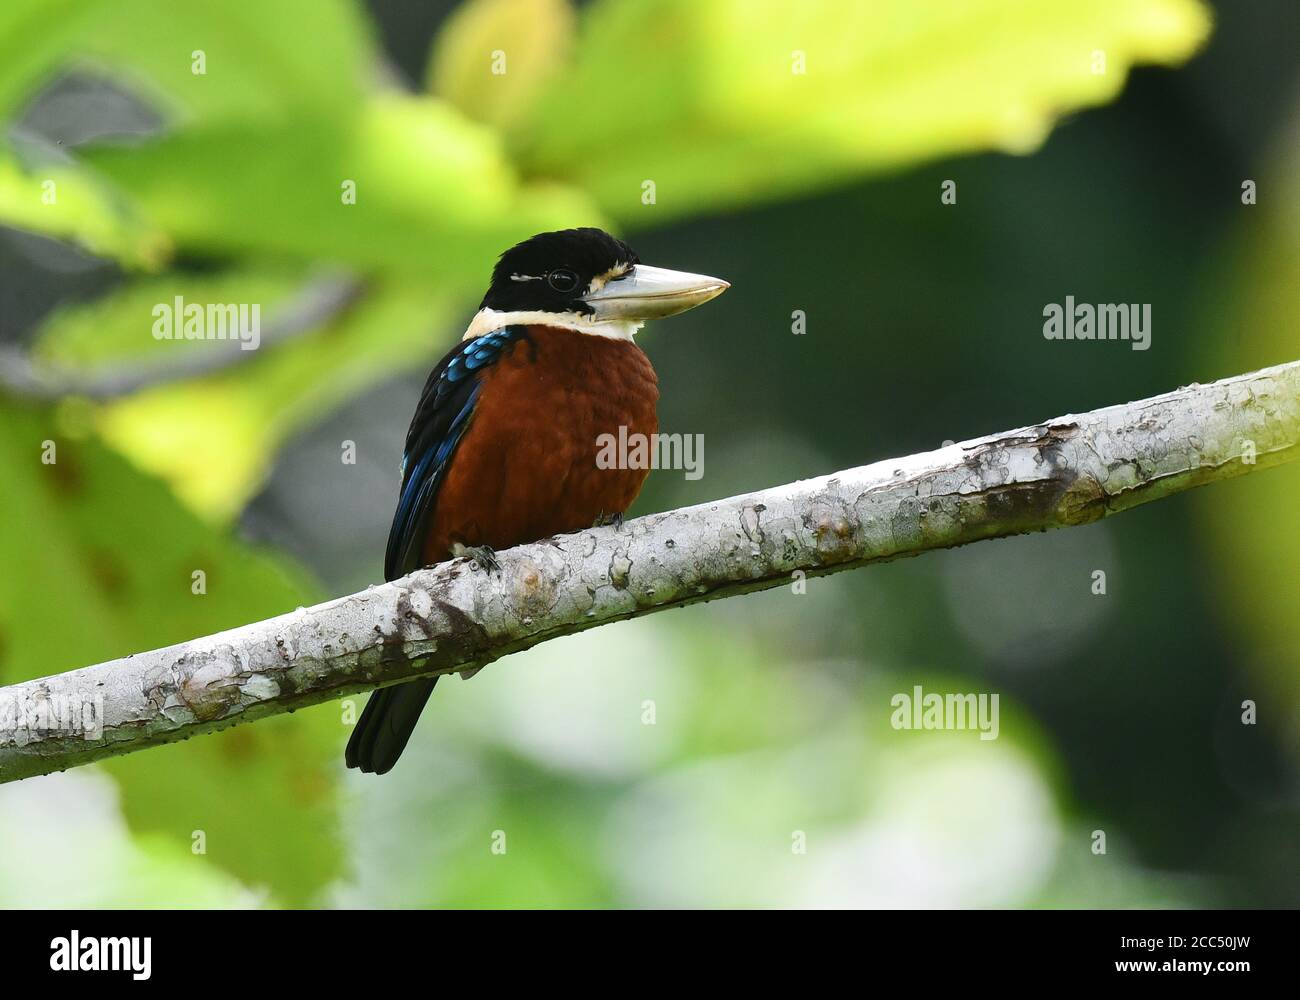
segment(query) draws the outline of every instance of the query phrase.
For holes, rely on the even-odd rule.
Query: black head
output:
[[[594,290],[593,282],[601,283],[625,273],[641,261],[627,244],[597,228],[576,228],[536,235],[504,252],[494,269],[490,286],[480,306],[501,312],[530,311],[592,315],[593,309],[582,297]]]

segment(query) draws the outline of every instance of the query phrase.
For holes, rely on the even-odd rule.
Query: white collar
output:
[[[644,324],[638,321],[614,321],[596,322],[576,312],[556,313],[541,311],[499,311],[484,307],[476,313],[462,338],[464,342],[509,326],[536,325],[554,327],[606,338],[631,342],[635,334]]]

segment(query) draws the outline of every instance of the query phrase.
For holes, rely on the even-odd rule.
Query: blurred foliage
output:
[[[84,408],[68,402],[59,412],[3,405],[0,453],[8,471],[8,528],[3,535],[5,565],[25,567],[25,572],[0,574],[0,683],[10,683],[204,635],[287,611],[323,596],[298,573],[196,519],[158,482],[142,475],[88,433]],[[124,813],[137,830],[158,831],[190,848],[193,831],[204,830],[210,844],[208,858],[253,884],[272,886],[283,899],[302,902],[340,871],[340,849],[329,832],[334,825],[335,709],[326,707],[168,748],[130,755],[106,765],[118,780]],[[192,593],[194,571],[205,573],[204,594]],[[52,463],[43,465],[39,456],[53,445]]]
[[[377,279],[368,285],[363,306],[348,308],[309,337],[263,347],[257,361],[189,382],[164,382],[104,408],[99,416],[99,432],[140,466],[168,479],[179,496],[205,515],[223,518],[234,515],[262,480],[277,448],[292,432],[337,403],[427,351],[431,326],[450,316],[450,299],[437,288],[422,288],[412,282]],[[261,302],[266,312],[263,322],[272,321],[308,276],[297,267],[250,264],[211,275],[173,274],[135,284],[107,299],[63,311],[51,320],[38,346],[38,357],[66,366],[101,358],[163,361],[172,350],[213,347],[201,342],[160,341],[140,336],[140,317],[149,316],[153,302],[171,303],[177,295],[192,304],[240,301]]]
[[[360,294],[337,314],[224,370],[107,401],[0,405],[0,452],[11,475],[0,562],[25,569],[0,578],[0,683],[58,671],[278,614],[324,596],[284,554],[253,548],[230,529],[289,439],[395,374],[422,369],[456,335],[496,253],[534,231],[588,223],[634,229],[785,200],[973,151],[1032,152],[1064,117],[1116,98],[1134,65],[1180,65],[1207,40],[1211,19],[1195,0],[977,0],[947,4],[673,0],[474,0],[455,9],[433,41],[418,93],[395,80],[360,6],[340,0],[230,0],[165,5],[152,0],[7,0],[0,20],[0,223],[69,241],[118,265],[123,280],[100,299],[64,302],[33,338],[38,363],[92,375],[213,347],[150,337],[155,302],[258,302],[270,324],[325,267],[359,282]],[[937,599],[902,567],[881,567],[894,593],[865,611],[831,588],[810,591],[799,626],[862,650],[855,623],[868,615],[896,650],[897,662],[798,660],[761,621],[749,631],[682,616],[672,628],[633,621],[512,657],[508,679],[484,677],[440,702],[436,736],[414,740],[402,767],[381,782],[342,775],[340,707],[327,706],[112,761],[101,768],[0,789],[0,809],[21,811],[30,822],[0,832],[0,905],[55,900],[88,905],[703,905],[718,904],[1177,905],[1209,898],[1202,885],[1146,874],[1137,850],[1117,834],[1104,876],[1084,858],[1091,819],[1076,809],[1033,708],[1005,697],[999,742],[950,733],[920,742],[890,729],[879,711],[903,662],[934,663],[911,608]],[[29,119],[35,99],[67,73],[108,82],[157,114],[159,129],[58,145]],[[1288,518],[1295,479],[1279,471],[1238,492],[1224,535],[1244,553],[1220,586],[1251,595],[1236,612],[1244,630],[1287,619],[1296,591],[1252,591],[1251,517]],[[1243,327],[1286,331],[1295,306],[1267,289],[1294,285],[1294,228],[1251,245],[1256,294],[1245,296]],[[17,860],[40,850],[42,838],[84,864],[58,885],[38,884]],[[862,281],[895,282],[887,259],[910,251],[849,233],[839,251],[883,265]],[[874,363],[906,372],[915,348],[902,328]],[[924,329],[936,285],[926,273],[910,291],[915,327]],[[1297,636],[1279,631],[1279,685],[1295,685]],[[791,850],[791,816],[817,849],[805,857]],[[847,378],[860,391],[862,372],[848,363],[818,378]],[[837,281],[829,251],[808,281]],[[57,465],[37,462],[44,440],[58,442]],[[754,422],[717,387],[718,409]],[[190,573],[206,570],[208,594],[191,594]],[[507,855],[490,853],[494,830],[510,837]],[[926,684],[969,684],[933,670]],[[190,853],[195,831],[204,832],[206,855]],[[719,376],[693,355],[706,385]]]
[[[50,162],[38,174],[25,171],[14,154],[0,149],[0,205],[9,224],[37,230],[61,238],[74,240],[92,253],[115,258],[130,267],[153,269],[159,268],[172,253],[172,243],[160,229],[145,222],[112,198],[103,185],[77,164]],[[58,199],[51,204],[42,199],[48,184]]]
[[[483,0],[461,6],[453,14],[436,41],[427,70],[429,90],[472,118],[502,128],[518,123],[570,59],[576,30],[575,17],[567,0]],[[484,73],[484,53],[501,60],[502,73]]]
[[[345,366],[308,345],[293,351],[269,351],[248,369],[277,364],[268,395],[242,388],[243,377],[222,377],[105,408],[103,430],[120,451],[167,480],[208,516],[230,516],[251,496],[276,449],[307,418],[395,369],[425,361],[412,342],[449,316],[435,305],[471,294],[499,250],[538,230],[603,222],[583,191],[624,222],[645,222],[801,190],[942,154],[985,148],[1031,150],[1060,114],[1114,97],[1133,61],[1178,62],[1204,41],[1209,18],[1195,0],[1053,5],[992,0],[922,13],[909,2],[860,5],[645,2],[595,4],[577,21],[560,0],[489,0],[465,5],[435,43],[431,77],[442,100],[400,93],[366,79],[377,58],[368,32],[349,3],[233,0],[158,19],[147,0],[118,5],[70,0],[57,28],[19,58],[4,58],[50,15],[40,3],[19,3],[0,27],[0,110],[16,110],[37,85],[70,65],[107,74],[157,107],[168,127],[145,142],[99,143],[78,150],[72,194],[86,204],[85,219],[60,207],[43,227],[31,200],[39,186],[33,176],[0,203],[0,220],[85,239],[92,249],[123,252],[123,264],[157,265],[160,247],[229,258],[248,271],[278,259],[299,264],[324,260],[384,279],[351,316]],[[141,301],[128,286],[119,315],[130,328]],[[662,192],[652,211],[640,201],[646,177]],[[788,39],[796,37],[812,68],[794,66]],[[201,39],[187,60],[177,51],[176,38]],[[427,311],[423,328],[397,305]],[[310,48],[297,35],[305,18],[313,25]],[[496,74],[492,61],[498,50],[511,60]],[[1105,52],[1104,72],[1095,72],[1093,50]],[[646,96],[625,91],[631,73]]]
[[[1267,476],[1249,477],[1243,487],[1212,506],[1203,503],[1209,536],[1218,548],[1217,598],[1225,628],[1251,650],[1257,675],[1267,684],[1266,693],[1286,704],[1300,704],[1300,573],[1281,578],[1269,568],[1279,563],[1300,567],[1300,531],[1261,532],[1259,525],[1294,523],[1300,487],[1300,466],[1289,463]],[[1222,267],[1234,279],[1203,294],[1203,316],[1221,318],[1207,342],[1213,344],[1213,364],[1243,352],[1261,366],[1295,360],[1300,348],[1295,322],[1300,308],[1300,147],[1292,142],[1283,152],[1277,168],[1260,181],[1279,210],[1258,214],[1223,254]],[[1272,730],[1285,733],[1295,750],[1300,753],[1300,725],[1276,716],[1265,723]]]
[[[1140,62],[1180,63],[1203,42],[1209,32],[1209,17],[1197,1],[1048,3],[993,0],[957,4],[786,2],[779,0],[729,0],[705,5],[689,0],[636,0],[596,5],[584,25],[576,59],[552,85],[537,90],[535,108],[507,132],[518,158],[532,172],[564,178],[592,192],[606,211],[625,224],[658,223],[686,214],[785,195],[942,155],[993,149],[1025,153],[1039,146],[1062,113],[1106,102],[1121,90],[1130,65]],[[658,194],[653,212],[639,202],[643,179],[654,179]],[[1093,67],[1097,52],[1105,56],[1102,72]]]
[[[121,818],[115,786],[99,771],[87,769],[62,776],[56,785],[31,781],[4,789],[5,810],[23,821],[0,824],[0,906],[7,908],[59,905],[76,908],[192,908],[247,907],[264,902],[264,895],[245,888],[236,878],[166,837],[151,834],[131,835]],[[41,864],[43,858],[58,859],[58,863]]]

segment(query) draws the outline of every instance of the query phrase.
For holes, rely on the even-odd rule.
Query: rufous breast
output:
[[[649,471],[643,468],[602,468],[597,464],[603,435],[653,435],[657,430],[658,382],[648,358],[633,342],[543,326],[533,326],[482,375],[482,386],[467,430],[458,445],[440,489],[423,552],[426,565],[447,559],[453,543],[499,549],[591,526],[598,517],[624,513],[636,497]]]

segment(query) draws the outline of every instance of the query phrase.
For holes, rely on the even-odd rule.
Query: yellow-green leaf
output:
[[[356,116],[302,117],[292,129],[238,125],[191,129],[139,147],[87,150],[84,159],[122,190],[182,246],[217,254],[258,253],[335,262],[368,271],[404,272],[442,289],[482,283],[486,264],[513,242],[546,228],[599,222],[596,211],[580,193],[552,185],[521,187],[494,134],[436,99],[389,94],[370,100]]]
[[[218,2],[175,2],[161,10],[156,0],[7,0],[0,8],[0,121],[8,120],[48,81],[69,68],[108,73],[171,116],[187,122],[271,119],[284,123],[307,107],[342,113],[359,103],[371,50],[367,27],[356,4],[340,0],[222,0]],[[303,45],[303,25],[310,25],[311,45]]]
[[[430,88],[472,118],[496,125],[506,125],[520,118],[537,98],[546,82],[564,65],[572,46],[575,18],[567,0],[472,0],[454,11],[435,43],[428,74]]]
[[[0,223],[71,241],[90,253],[115,259],[129,269],[157,270],[170,258],[173,248],[168,236],[108,190],[105,185],[75,163],[51,163],[38,167],[24,168],[10,152],[0,146]]]
[[[1114,99],[1133,64],[1179,64],[1197,50],[1210,31],[1210,16],[1199,0],[885,0],[859,3],[812,0],[796,4],[774,0],[606,0],[592,7],[583,21],[577,58],[509,137],[518,159],[528,171],[569,181],[594,193],[605,210],[626,223],[647,224],[692,212],[739,205],[944,156],[988,150],[1022,153],[1036,149],[1062,114]],[[642,194],[653,181],[654,204]]]
[[[0,520],[0,578],[0,684],[46,675],[186,640],[287,611],[321,596],[300,571],[203,524],[174,500],[164,485],[140,473],[87,433],[82,413],[0,404],[0,460],[6,470],[5,517]],[[282,900],[304,902],[339,874],[341,863],[334,798],[343,729],[336,707],[323,707],[106,762],[122,791],[122,810],[135,831],[158,834],[189,851],[196,831],[206,832],[206,857],[252,886],[269,886]]]

